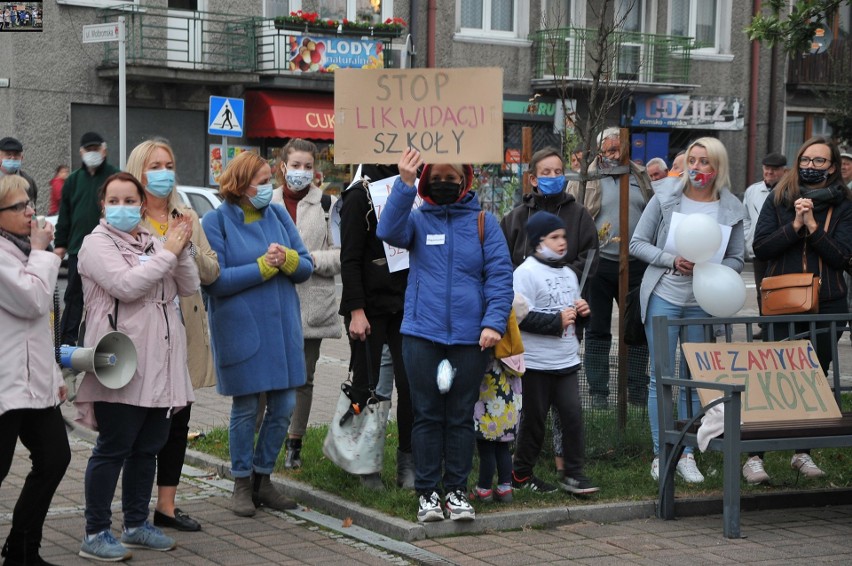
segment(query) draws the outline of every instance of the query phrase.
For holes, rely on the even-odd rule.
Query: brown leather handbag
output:
[[[821,282],[820,276],[807,272],[806,251],[807,244],[804,244],[802,254],[802,273],[794,273],[765,277],[761,284],[761,314],[765,316],[773,315],[819,313],[819,293]],[[828,231],[829,223],[833,208],[830,208],[825,221],[825,231]],[[819,261],[819,270],[821,275],[822,261],[820,256]]]

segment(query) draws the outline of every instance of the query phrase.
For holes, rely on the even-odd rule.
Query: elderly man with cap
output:
[[[852,147],[841,147],[841,174],[843,182],[847,185],[848,188],[852,189]]]
[[[786,171],[787,160],[783,154],[773,152],[766,155],[762,161],[762,168],[763,176],[762,180],[749,186],[744,193],[743,202],[746,212],[744,220],[745,244],[746,259],[752,259],[759,308],[761,303],[760,286],[766,270],[768,262],[755,258],[753,246],[756,225],[765,201],[767,197]],[[762,335],[762,325],[760,330],[753,337],[758,340]]]
[[[101,213],[98,198],[98,191],[107,178],[120,170],[106,162],[106,144],[100,133],[88,132],[82,135],[79,149],[83,165],[69,175],[63,186],[59,213],[55,233],[55,253],[61,258],[68,254],[68,274],[65,298],[65,309],[62,314],[61,323],[61,344],[76,345],[79,326],[82,318],[83,304],[82,282],[77,270],[77,255],[83,240],[99,223]]]
[[[28,182],[29,186],[27,193],[34,205],[36,203],[38,191],[34,179],[27,174],[20,170],[23,157],[23,146],[21,142],[15,138],[11,137],[5,137],[0,140],[0,172],[0,176],[18,174]]]

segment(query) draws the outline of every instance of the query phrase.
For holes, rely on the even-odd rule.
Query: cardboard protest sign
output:
[[[744,384],[746,388],[743,398],[742,422],[761,422],[785,420],[802,420],[840,418],[841,414],[810,341],[803,341],[738,343],[684,343],[682,347],[693,379],[703,381]],[[720,395],[718,391],[698,389],[701,401],[704,406]]]
[[[503,159],[503,130],[502,99],[503,71],[499,68],[469,68],[447,69],[418,68],[414,69],[338,69],[334,74],[335,108],[335,164],[366,163],[388,164],[397,163],[406,147],[411,147],[420,151],[426,163],[501,163]]]
[[[380,220],[382,212],[395,181],[399,175],[373,182],[369,184],[370,195],[377,219]],[[383,242],[389,270],[391,273],[409,268],[409,253],[407,249],[395,247]],[[412,206],[412,210],[418,208],[423,202],[421,198],[417,196]],[[416,179],[415,186],[419,183]]]

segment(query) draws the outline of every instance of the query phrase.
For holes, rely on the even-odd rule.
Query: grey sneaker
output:
[[[132,553],[114,537],[110,530],[108,529],[99,533],[91,540],[84,536],[78,555],[85,558],[99,561],[114,562],[127,560],[132,557]]]
[[[796,453],[791,460],[791,467],[807,478],[818,478],[824,476],[825,474],[813,461],[809,454],[803,453]]]
[[[578,495],[585,495],[598,492],[600,488],[594,485],[591,480],[578,474],[576,477],[563,476],[558,479],[557,483],[562,490]]]
[[[444,515],[441,506],[440,496],[436,490],[431,492],[419,495],[419,507],[417,517],[419,522],[425,522],[440,521],[444,519]]]
[[[155,527],[147,521],[130,533],[126,531],[122,534],[121,541],[125,546],[133,548],[142,548],[159,551],[170,551],[176,547],[176,541],[172,538],[164,534],[159,528]]]
[[[751,456],[745,463],[742,469],[743,476],[747,483],[754,485],[769,481],[770,479],[764,468],[762,459],[758,456]]]

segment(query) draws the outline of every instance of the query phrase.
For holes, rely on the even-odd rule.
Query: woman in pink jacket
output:
[[[48,223],[40,228],[32,218],[35,211],[26,191],[29,183],[18,175],[9,175],[0,179],[0,310],[0,484],[9,472],[18,438],[29,451],[32,466],[14,509],[10,532],[2,550],[5,564],[47,564],[39,556],[43,524],[53,496],[70,461],[71,455],[59,405],[65,398],[65,389],[55,358],[53,340],[50,331],[51,298],[57,279],[60,262],[58,256],[46,250],[53,237],[53,226]]]
[[[86,531],[79,554],[87,558],[116,561],[130,557],[127,547],[166,551],[175,547],[175,541],[147,521],[156,464],[156,456],[168,438],[172,412],[183,408],[194,400],[186,362],[186,339],[176,302],[177,296],[188,296],[196,292],[200,285],[198,271],[188,249],[192,226],[187,217],[172,218],[164,243],[154,237],[140,224],[145,204],[145,190],[134,176],[122,172],[110,176],[100,190],[99,201],[105,213],[99,224],[84,240],[78,258],[83,283],[86,326],[82,344],[89,348],[110,331],[117,330],[128,335],[136,347],[138,358],[137,371],[126,385],[117,389],[106,388],[93,373],[87,373],[79,388],[76,400],[80,421],[100,431],[85,473]],[[123,476],[122,499],[124,528],[120,543],[111,533],[111,504],[120,472]]]

